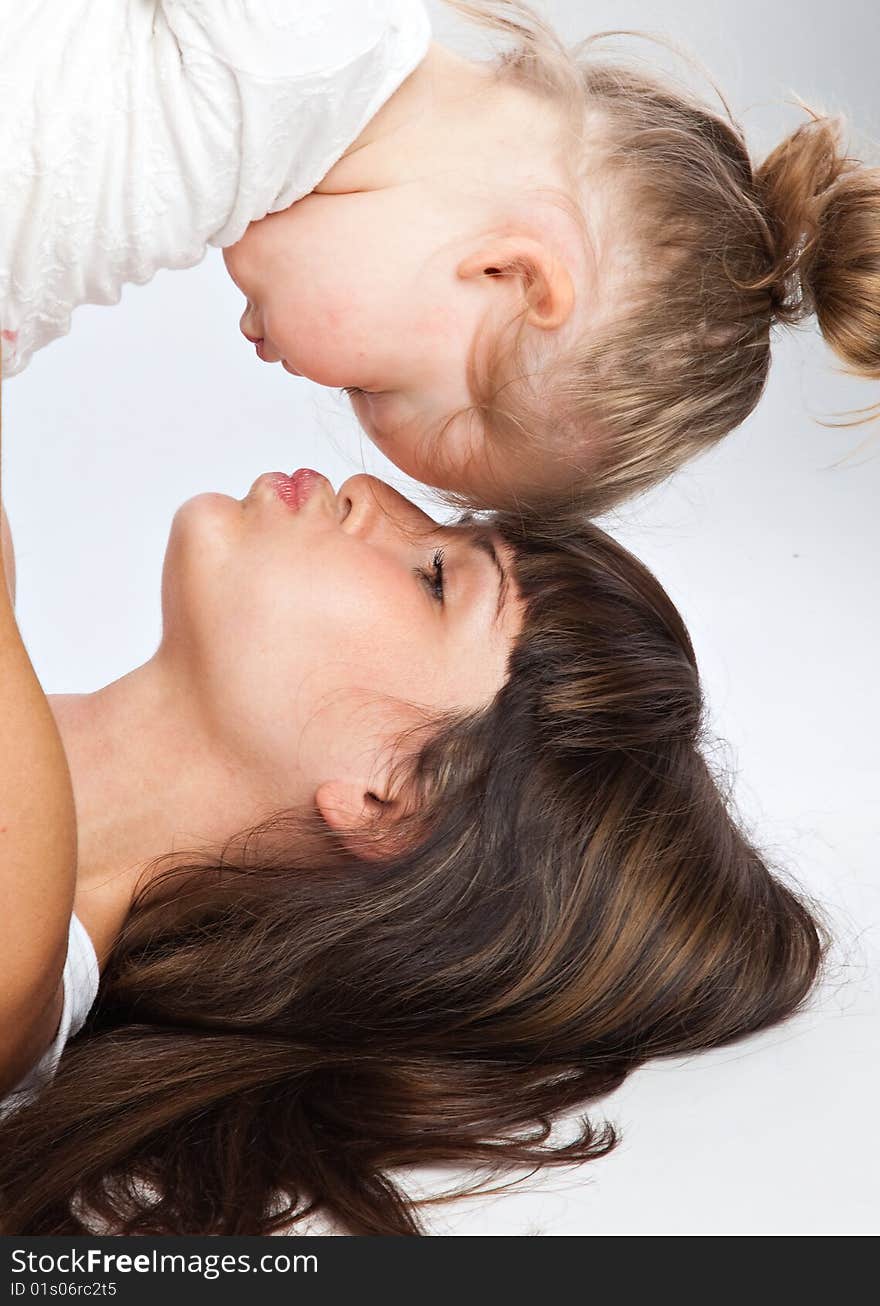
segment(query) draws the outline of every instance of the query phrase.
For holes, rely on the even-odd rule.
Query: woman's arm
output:
[[[76,831],[72,789],[66,759],[53,717],[22,642],[13,611],[14,568],[9,531],[4,514],[0,546],[7,583],[0,582],[0,1095],[16,1085],[52,1041],[61,1012],[61,982],[75,887],[76,863]]]
[[[0,548],[7,589],[12,603],[14,606],[16,590],[16,576],[14,551],[11,533],[5,509],[0,502]]]

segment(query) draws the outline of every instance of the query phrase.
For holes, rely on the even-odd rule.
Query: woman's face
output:
[[[260,477],[242,501],[211,493],[191,499],[176,514],[167,551],[163,583],[164,634],[160,655],[188,692],[219,751],[261,788],[270,806],[314,804],[317,790],[330,782],[386,799],[396,744],[405,731],[430,725],[440,714],[487,707],[506,678],[507,660],[523,617],[506,547],[496,538],[466,527],[442,527],[385,484],[363,474],[349,479],[336,494],[322,475],[303,469],[290,477],[274,472]]]

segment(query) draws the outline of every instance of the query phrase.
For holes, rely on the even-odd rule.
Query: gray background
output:
[[[843,377],[813,330],[778,339],[769,389],[757,413],[719,448],[609,524],[654,568],[684,612],[698,650],[720,752],[732,770],[742,817],[767,855],[826,906],[838,939],[829,979],[808,1013],[780,1029],[721,1052],[646,1068],[606,1104],[623,1129],[624,1143],[611,1157],[582,1171],[554,1175],[500,1198],[456,1204],[429,1218],[433,1229],[464,1234],[866,1234],[877,1230],[878,932],[878,615],[877,582],[880,428],[828,429],[822,420],[878,398],[877,388]],[[236,329],[242,302],[214,250],[199,268],[125,290],[120,307],[78,309],[72,334],[43,351],[5,393],[6,494],[18,552],[20,620],[37,668],[49,692],[97,688],[149,656],[158,638],[160,566],[172,512],[186,497],[209,488],[241,495],[261,470],[314,465],[338,482],[361,468],[407,484],[359,434],[343,400],[259,363]],[[876,65],[880,20],[874,0],[769,5],[766,0],[586,3],[558,0],[545,9],[570,38],[621,26],[663,33],[697,54],[721,85],[760,155],[799,119],[791,96],[850,114],[862,149],[880,137]],[[451,1187],[455,1176],[425,1173],[412,1177],[418,1191]],[[434,6],[440,36],[453,33],[448,17]]]

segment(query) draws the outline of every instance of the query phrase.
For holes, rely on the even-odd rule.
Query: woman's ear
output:
[[[324,781],[315,792],[315,804],[327,826],[342,838],[356,855],[365,860],[380,860],[391,853],[394,842],[395,828],[403,805],[355,781]]]
[[[487,239],[478,249],[461,261],[457,269],[458,276],[463,279],[490,277],[519,278],[528,308],[527,321],[542,330],[551,330],[563,326],[573,312],[575,299],[573,280],[567,266],[549,246],[540,240],[524,235]]]

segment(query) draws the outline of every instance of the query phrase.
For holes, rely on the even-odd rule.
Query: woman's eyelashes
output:
[[[444,551],[441,547],[434,552],[430,571],[424,568],[415,568],[416,574],[426,586],[434,599],[442,605],[444,601]]]

